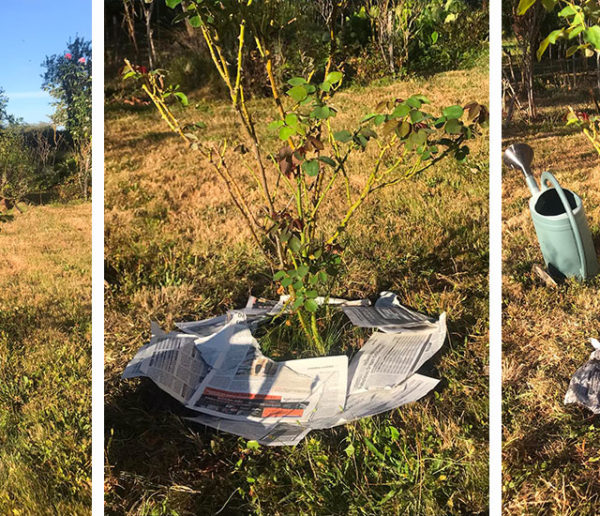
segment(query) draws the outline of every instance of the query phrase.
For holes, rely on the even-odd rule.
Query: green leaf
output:
[[[179,5],[182,1],[183,0],[166,0],[166,6],[172,9]]]
[[[592,45],[595,49],[600,50],[600,27],[597,25],[595,25],[590,27],[584,31],[584,40]]]
[[[386,118],[385,115],[378,114],[374,119],[374,123],[377,127],[378,126],[385,122]]]
[[[293,283],[293,279],[289,276],[282,279],[281,282],[282,287],[286,288],[292,284]]]
[[[179,100],[183,106],[188,106],[189,102],[187,97],[184,93],[180,92],[175,92],[174,94]]]
[[[283,279],[286,275],[286,272],[282,270],[279,271],[278,271],[274,274],[273,278],[275,281],[279,281]]]
[[[300,250],[301,246],[302,245],[300,240],[295,236],[294,236],[288,241],[288,246],[292,251],[296,253]]]
[[[404,121],[398,126],[397,131],[397,133],[400,138],[404,138],[410,133],[411,129],[411,125],[408,121]]]
[[[305,302],[304,306],[305,310],[311,313],[313,313],[317,311],[318,307],[318,305],[314,299],[307,299]]]
[[[568,6],[564,8],[558,13],[559,18],[560,17],[567,17],[572,16],[576,14],[576,10],[572,7]]]
[[[314,299],[314,298],[318,297],[318,292],[315,290],[308,290],[310,291],[306,291],[306,297],[310,299]]]
[[[373,138],[377,138],[377,133],[371,129],[367,127],[363,127],[360,131],[361,135],[368,139]]]
[[[247,449],[253,450],[257,450],[260,448],[260,444],[257,441],[253,440],[249,440],[251,441],[247,441],[246,446]],[[250,477],[248,479],[250,482]],[[254,479],[251,480],[254,481]]]
[[[524,15],[531,6],[535,4],[536,0],[520,0],[517,9],[517,14],[520,15]]]
[[[462,107],[458,105],[453,105],[455,106],[450,106],[443,109],[443,116],[444,116],[449,120],[454,119],[458,119],[463,115],[464,111]]]
[[[455,159],[460,162],[464,162],[466,158],[470,151],[468,147],[467,146],[463,146],[455,152]]]
[[[570,57],[575,54],[580,47],[579,45],[574,45],[570,47],[569,47],[566,52],[566,57]]]
[[[408,106],[415,109],[419,109],[420,108],[422,103],[423,103],[418,97],[413,95],[405,101]]]
[[[292,113],[288,113],[285,117],[285,124],[289,126],[294,128],[297,126],[298,122],[298,118],[296,114]]]
[[[342,80],[343,76],[342,72],[338,71],[335,71],[331,72],[326,76],[325,81],[330,82],[328,83],[334,84],[338,83]]]
[[[288,84],[292,86],[300,86],[306,84],[307,84],[307,82],[304,78],[300,77],[294,77],[289,80],[288,79]]]
[[[334,167],[336,166],[336,162],[331,158],[326,156],[320,156],[318,159],[318,160],[331,166]]]
[[[541,0],[542,4],[544,8],[547,12],[552,12],[554,9],[557,3],[557,0]]]
[[[407,105],[405,104],[401,104],[397,106],[396,106],[393,112],[392,113],[392,117],[398,118],[402,118],[409,114],[411,112],[411,108]]]
[[[328,92],[331,90],[331,86],[332,86],[330,82],[324,81],[319,86],[322,91]]]
[[[340,142],[345,143],[351,140],[352,139],[352,135],[349,131],[345,130],[340,131],[336,132],[333,134],[335,140]]]
[[[282,120],[274,120],[268,125],[268,129],[270,130],[274,130],[278,129],[284,125],[284,121]]]
[[[309,268],[307,265],[303,264],[297,268],[297,275],[300,277],[305,277],[309,270]]]
[[[291,89],[287,91],[287,94],[291,97],[297,102],[301,102],[301,101],[305,100],[308,94],[307,90],[304,85],[298,85],[291,88]]]
[[[555,44],[558,38],[564,34],[563,30],[554,30],[541,42],[537,51],[536,54],[538,61],[539,61],[547,48],[550,44]]]
[[[344,451],[348,457],[352,457],[355,453],[355,448],[351,442],[344,450]]]
[[[378,115],[375,113],[371,113],[362,118],[360,122],[363,123],[373,119]]]
[[[331,112],[329,107],[325,106],[318,106],[311,112],[311,116],[314,118],[323,120],[328,118],[331,116]]]
[[[319,171],[319,163],[317,159],[312,159],[314,160],[304,161],[302,164],[302,170],[309,176],[313,177],[317,175]]]
[[[200,16],[199,15],[195,15],[189,18],[189,22],[191,26],[196,28],[201,26],[202,25],[202,21]]]
[[[410,118],[412,123],[417,123],[423,120],[423,113],[420,111],[416,110],[412,110],[410,113]]]
[[[439,35],[440,34],[436,31],[434,31],[431,35],[432,44],[434,44],[438,41]]]
[[[282,126],[279,132],[279,136],[280,140],[284,141],[288,140],[291,136],[295,134],[295,129],[291,127],[286,126]]]
[[[304,303],[304,297],[302,296],[297,296],[296,299],[293,304],[292,307],[293,310],[296,310],[301,307]]]
[[[460,134],[462,131],[462,124],[456,119],[450,119],[445,125],[445,131],[449,134]]]
[[[428,98],[424,95],[420,94],[419,94],[412,95],[412,98],[417,99],[423,104],[430,104],[430,102]]]

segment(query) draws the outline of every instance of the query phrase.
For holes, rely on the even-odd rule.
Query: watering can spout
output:
[[[508,167],[521,170],[525,176],[525,180],[532,195],[539,193],[539,187],[531,171],[531,164],[533,160],[534,153],[532,148],[528,145],[523,143],[516,143],[507,148],[504,153],[504,162]]]

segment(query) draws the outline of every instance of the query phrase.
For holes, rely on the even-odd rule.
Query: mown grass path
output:
[[[91,204],[29,206],[23,214],[16,214],[13,220],[0,226],[0,514],[88,514],[91,506],[91,413]]]
[[[346,272],[332,294],[352,298],[375,295],[384,288],[398,292],[406,304],[428,313],[448,312],[450,342],[428,372],[444,378],[439,390],[413,405],[336,429],[314,432],[296,448],[249,449],[245,440],[183,422],[178,405],[149,382],[119,380],[125,364],[148,338],[151,318],[170,330],[174,321],[208,316],[245,303],[248,293],[273,297],[270,276],[259,251],[249,244],[248,233],[217,178],[180,145],[151,110],[134,111],[111,107],[106,120],[106,445],[107,511],[112,514],[213,514],[223,508],[222,514],[398,514],[477,514],[487,512],[488,417],[487,376],[488,169],[486,136],[474,143],[471,155],[463,165],[448,161],[431,169],[420,178],[406,181],[379,198],[370,200],[348,229],[351,244],[345,256]],[[466,104],[470,100],[487,103],[487,69],[438,74],[428,81],[414,80],[345,91],[335,98],[341,110],[333,125],[340,127],[371,112],[377,103],[422,92],[436,105]],[[239,134],[234,114],[222,102],[210,102],[191,94],[191,108],[181,114],[186,124],[203,120],[209,125],[203,137],[212,139]],[[371,156],[365,152],[350,164],[352,188],[356,188],[366,173]],[[273,105],[260,99],[251,103],[251,110],[267,122],[274,118]],[[265,129],[259,136],[274,148],[278,143]],[[232,157],[242,170],[244,156]]]

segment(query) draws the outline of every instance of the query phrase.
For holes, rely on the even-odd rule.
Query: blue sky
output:
[[[53,110],[51,105],[52,99],[41,88],[43,69],[41,65],[47,55],[64,53],[69,38],[74,39],[77,35],[91,41],[91,0],[20,0],[16,1],[0,0],[0,86],[9,97],[8,112],[30,123],[46,122]]]

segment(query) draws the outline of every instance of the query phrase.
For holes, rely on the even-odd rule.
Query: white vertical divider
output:
[[[501,137],[502,125],[501,88],[502,76],[502,0],[491,0],[489,6],[490,56],[490,114],[489,187],[490,191],[489,210],[490,273],[489,294],[489,335],[489,395],[490,399],[489,416],[489,493],[490,515],[499,516],[502,511],[502,340],[502,177],[501,161],[502,143]]]
[[[103,293],[104,249],[104,101],[104,0],[92,0],[92,183],[93,187],[92,192],[92,515],[101,515],[104,511],[103,495],[104,487],[104,331],[104,298]]]

